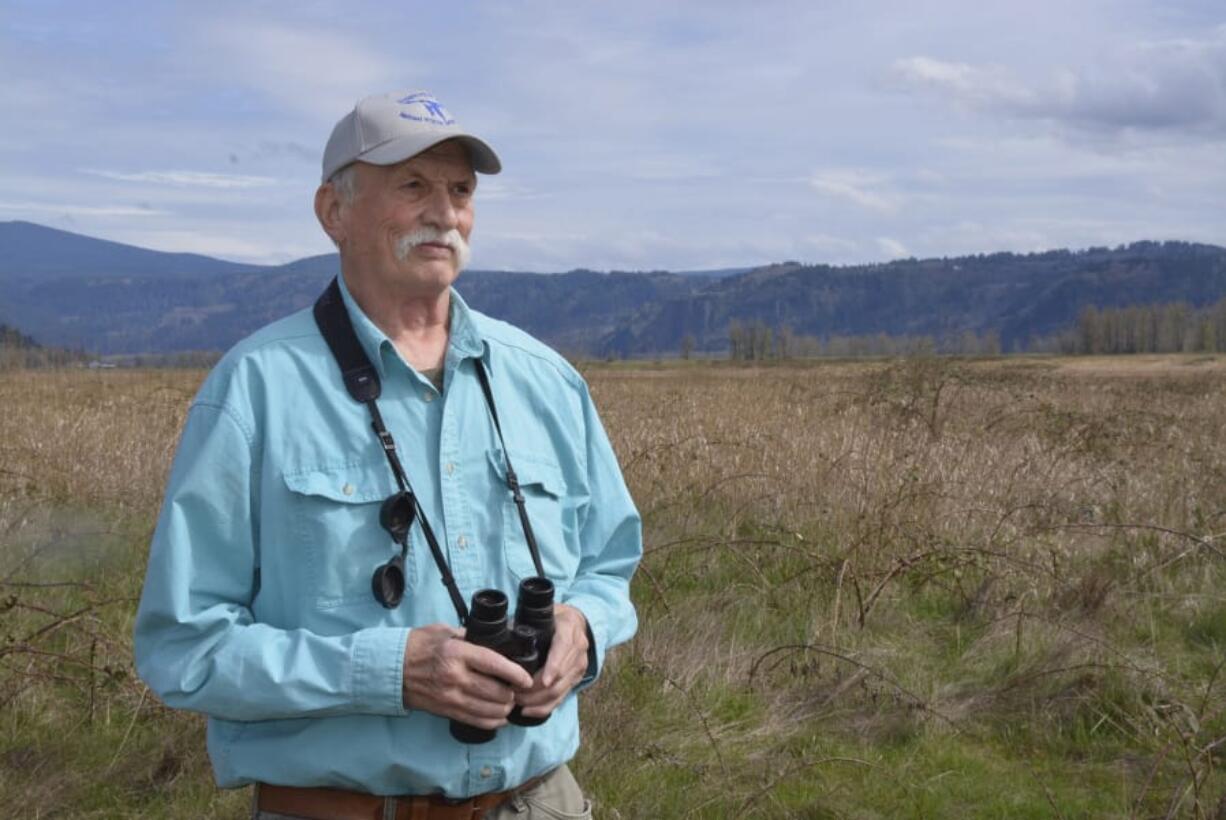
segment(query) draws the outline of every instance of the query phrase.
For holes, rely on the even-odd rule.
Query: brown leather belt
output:
[[[294,787],[257,783],[255,803],[259,811],[308,820],[452,820],[479,820],[489,811],[520,793],[528,791],[541,784],[552,771],[506,791],[482,794],[466,799],[457,800],[437,795],[380,796],[337,789]]]

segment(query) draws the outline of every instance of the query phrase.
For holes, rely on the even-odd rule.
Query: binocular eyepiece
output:
[[[406,588],[405,564],[408,547],[408,533],[416,517],[415,497],[409,491],[401,491],[387,498],[380,508],[380,524],[391,536],[394,542],[400,546],[400,553],[387,562],[377,567],[372,576],[372,591],[375,598],[383,607],[390,609],[399,606]]]
[[[543,666],[548,656],[555,630],[553,610],[554,585],[548,578],[533,577],[521,581],[513,623],[508,620],[508,598],[502,591],[491,589],[480,590],[473,595],[465,640],[496,651],[533,675]],[[495,738],[496,730],[489,730],[450,720],[450,733],[458,741],[471,744],[485,743]],[[527,727],[541,725],[549,716],[525,717],[517,705],[508,717],[509,723]]]

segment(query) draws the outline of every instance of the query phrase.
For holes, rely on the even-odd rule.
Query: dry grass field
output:
[[[916,360],[739,368],[720,363],[591,366],[585,370],[645,521],[646,555],[633,589],[642,627],[634,642],[613,655],[601,683],[583,697],[584,747],[574,766],[603,818],[1226,817],[1226,357],[1090,359]],[[132,674],[129,634],[148,540],[182,415],[202,373],[167,371],[0,373],[0,797],[27,817],[243,817],[248,797],[212,787],[199,718],[164,710]]]

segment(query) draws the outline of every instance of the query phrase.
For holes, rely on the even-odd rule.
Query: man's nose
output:
[[[451,198],[450,193],[445,187],[435,187],[430,193],[423,214],[423,222],[446,231],[457,227],[459,223],[457,211]]]

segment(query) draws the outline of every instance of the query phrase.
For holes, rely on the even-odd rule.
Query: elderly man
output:
[[[627,586],[641,554],[641,525],[583,380],[562,358],[521,331],[471,310],[451,287],[467,259],[478,173],[497,174],[501,162],[485,142],[465,132],[430,94],[402,92],[363,99],[337,124],[326,147],[314,211],[340,252],[340,275],[315,307],[266,326],[230,351],[207,378],[189,411],[152,545],[135,634],[138,671],[168,705],[208,714],[208,747],[219,786],[255,785],[255,818],[548,818],[585,816],[591,809],[566,767],[579,745],[576,693],[596,679],[608,648],[631,637],[637,625]],[[476,642],[466,603],[482,588],[506,593],[512,613],[523,580],[544,575],[554,587],[553,634],[538,662]]]

